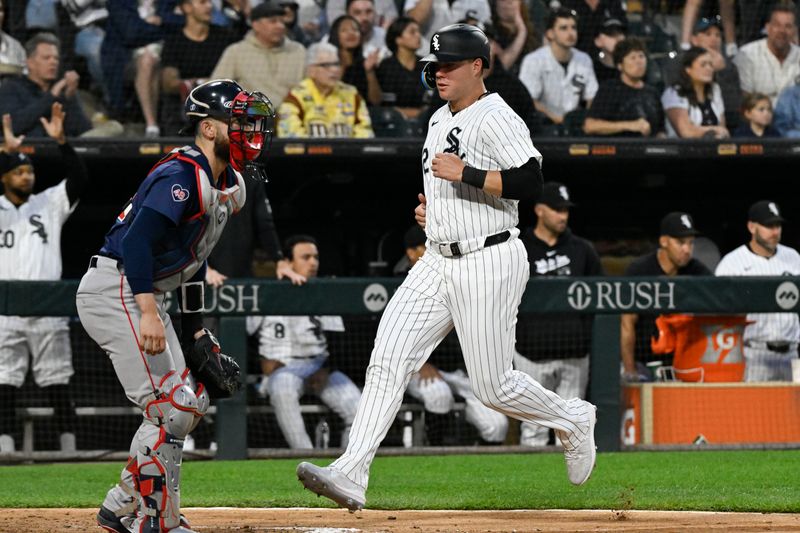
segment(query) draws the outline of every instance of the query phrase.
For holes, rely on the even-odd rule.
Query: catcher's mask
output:
[[[230,143],[230,161],[233,168],[258,180],[266,181],[266,176],[262,164],[257,161],[264,150],[269,150],[274,130],[275,111],[271,102],[263,93],[242,91],[233,99],[231,107],[228,132]]]
[[[274,130],[275,111],[272,102],[261,92],[247,92],[234,80],[220,79],[209,81],[194,88],[187,97],[184,111],[189,123],[182,133],[188,133],[196,128],[197,123],[204,118],[214,118],[227,124],[230,143],[230,163],[234,169],[255,179],[266,181],[263,165],[257,161],[262,153],[269,148]]]

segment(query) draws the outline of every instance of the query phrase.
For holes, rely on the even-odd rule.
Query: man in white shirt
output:
[[[780,244],[783,219],[777,203],[764,200],[752,205],[749,210],[747,227],[752,240],[724,256],[714,272],[718,276],[800,276],[800,254],[792,248]],[[800,338],[800,323],[797,312],[789,313],[750,313],[747,317],[751,322],[744,331],[745,381],[792,381],[791,361],[798,358],[798,342]]]
[[[797,32],[794,7],[779,5],[772,9],[766,25],[767,37],[744,45],[734,60],[739,73],[741,89],[744,92],[760,92],[769,96],[774,106],[780,92],[788,86],[792,85],[800,74],[800,48],[792,42]]]
[[[530,93],[536,108],[555,124],[562,124],[564,115],[580,107],[583,102],[588,109],[598,89],[598,84],[590,55],[575,48],[577,37],[576,15],[573,11],[563,8],[550,12],[547,27],[546,36],[550,44],[526,55],[521,64],[519,77]]]

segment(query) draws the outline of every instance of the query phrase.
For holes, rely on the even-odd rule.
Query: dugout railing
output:
[[[598,406],[597,445],[602,452],[625,449],[631,421],[620,379],[620,314],[625,313],[651,313],[742,314],[750,312],[798,312],[800,278],[790,277],[728,278],[644,278],[604,277],[600,278],[555,278],[530,280],[520,308],[520,314],[580,313],[591,318],[591,375],[587,395]],[[243,369],[253,368],[252,356],[248,362],[248,341],[245,324],[247,315],[340,315],[352,317],[369,326],[360,335],[360,353],[364,364],[380,314],[401,280],[390,278],[341,278],[337,279],[316,279],[299,288],[286,283],[256,279],[231,280],[220,289],[207,291],[206,314],[219,318],[218,332],[225,351],[236,357]],[[74,297],[78,281],[42,282],[5,282],[0,282],[0,315],[76,317]],[[249,386],[232,398],[216,402],[214,413],[217,452],[213,456],[226,459],[243,458],[254,455],[248,444],[248,413],[269,413],[268,404],[248,405]],[[119,399],[122,391],[112,373],[101,375],[75,375],[72,386],[80,396],[78,418],[94,418],[116,424],[119,417],[131,418],[130,428],[114,428],[120,439],[115,451],[124,454],[127,448],[126,442],[138,424],[129,404],[124,407],[100,397],[93,403],[92,388],[111,387]],[[790,411],[779,415],[783,420],[797,418],[800,402],[800,384],[782,383],[777,393]],[[642,387],[638,417],[654,417],[653,399],[658,394],[647,384]],[[68,456],[38,452],[29,441],[20,451],[4,460],[46,459],[52,456],[63,459]],[[50,418],[52,410],[23,407],[18,412],[27,423]],[[85,344],[80,350],[94,350],[92,357],[98,365],[106,359],[96,346]],[[668,388],[698,391],[701,384],[663,385]],[[732,384],[724,393],[743,396],[746,391],[734,389],[741,384]],[[73,351],[75,343],[75,332],[83,329],[73,322]],[[420,406],[404,406],[405,410],[419,413]],[[642,432],[654,437],[652,427],[643,426]],[[88,454],[79,452],[73,458],[85,458]],[[308,407],[305,411],[320,413],[319,409]],[[639,439],[639,443],[648,445],[648,439]],[[345,336],[345,345],[353,339]]]

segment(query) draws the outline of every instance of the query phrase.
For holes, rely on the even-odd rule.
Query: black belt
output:
[[[484,248],[505,242],[511,237],[511,232],[508,230],[486,237],[484,243],[483,248]],[[459,242],[451,242],[453,243],[444,244],[443,246],[450,249],[451,257],[458,257],[464,255],[464,252],[460,249]]]
[[[745,341],[744,344],[746,347],[757,348],[765,348],[770,351],[777,353],[786,353],[790,351],[792,347],[792,343],[787,341],[768,341],[764,342],[754,341]]]
[[[89,268],[97,268],[98,258],[98,257],[102,257],[110,259],[116,261],[116,266],[118,269],[122,266],[122,262],[121,261],[111,257],[101,254],[97,254],[99,255],[91,256],[90,261]]]

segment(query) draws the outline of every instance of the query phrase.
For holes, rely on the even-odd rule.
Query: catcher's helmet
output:
[[[228,133],[230,141],[230,163],[238,171],[245,171],[256,179],[266,179],[257,161],[263,149],[270,144],[274,128],[275,110],[270,100],[260,92],[246,92],[237,82],[226,79],[217,79],[196,86],[189,94],[184,105],[185,114],[192,128],[203,118],[213,118],[229,124]]]
[[[455,62],[468,59],[481,58],[483,68],[488,70],[490,63],[490,46],[488,38],[481,29],[474,25],[459,23],[440,28],[432,37],[430,44],[430,53],[419,61],[428,63],[423,70],[422,77],[422,83],[429,89],[435,89],[435,68],[430,64],[439,63]]]

